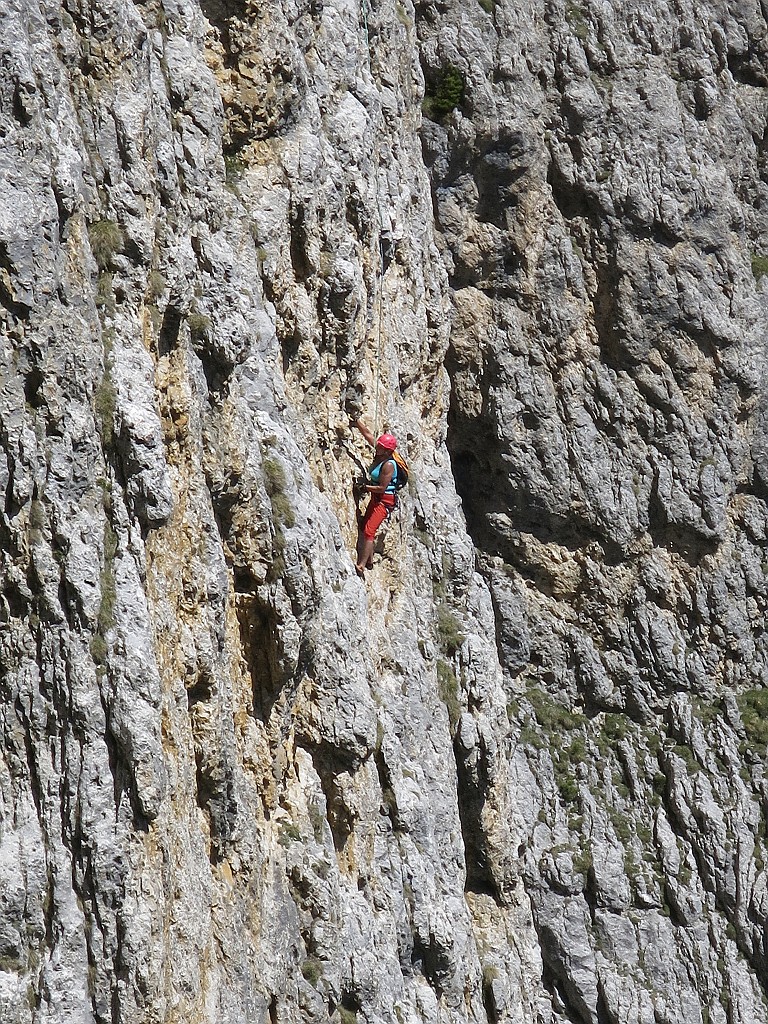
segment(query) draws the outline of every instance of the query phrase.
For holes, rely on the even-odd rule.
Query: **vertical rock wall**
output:
[[[505,1021],[764,1021],[764,461],[763,444],[765,21],[760,9],[464,4],[302,4],[8,0],[0,14],[0,338],[2,345],[0,564],[0,1016],[13,1024],[74,1022]],[[352,572],[356,514],[349,488],[368,452],[348,421],[357,415],[400,436],[415,477],[364,585]]]
[[[454,382],[448,436],[456,482],[492,597],[512,724],[509,759],[528,817],[525,875],[556,1015],[579,1020],[764,1020],[766,970],[764,937],[765,583],[765,221],[766,27],[763,10],[751,5],[584,4],[423,8],[418,22],[427,74],[439,86],[446,67],[458,70],[466,86],[461,108],[425,129],[425,151],[435,193],[437,221],[447,245],[455,317],[447,361]]]
[[[539,997],[540,961],[527,898],[510,854],[518,840],[501,751],[507,727],[489,594],[476,572],[445,447],[449,310],[418,131],[422,83],[412,12],[389,7],[361,19],[358,6],[21,3],[3,12],[3,566],[0,1006],[7,1021],[224,1021],[485,1019],[489,976],[517,1019],[529,1018]],[[348,422],[358,414],[401,435],[418,483],[392,524],[366,587],[352,571],[356,519],[349,486],[367,452]]]

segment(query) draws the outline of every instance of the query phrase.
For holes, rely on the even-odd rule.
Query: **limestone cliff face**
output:
[[[5,501],[0,509],[0,1019],[11,1024],[332,1021],[336,1024],[444,1021],[743,1024],[766,1021],[765,700],[766,385],[765,378],[768,27],[759,5],[389,3],[263,4],[249,0],[7,0],[0,12],[0,473]],[[399,436],[415,477],[364,584],[353,573],[355,514],[350,483],[369,454],[348,421],[359,414]]]
[[[764,892],[765,572],[765,212],[766,27],[763,12],[748,5],[662,8],[616,5],[512,10],[501,4],[491,14],[458,12],[424,22],[422,48],[432,69],[450,62],[468,79],[466,114],[425,133],[438,221],[449,248],[454,321],[447,363],[454,381],[448,440],[458,490],[493,600],[511,719],[509,766],[528,818],[528,841],[522,861],[555,1010],[586,1020],[765,1020],[766,968]]]

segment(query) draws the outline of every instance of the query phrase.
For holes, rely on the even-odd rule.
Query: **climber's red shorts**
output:
[[[361,527],[365,537],[372,540],[381,524],[390,513],[396,504],[396,496],[391,494],[386,494],[379,496],[372,496],[362,520]]]

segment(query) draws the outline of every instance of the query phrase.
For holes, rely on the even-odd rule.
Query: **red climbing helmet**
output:
[[[385,433],[378,437],[376,444],[390,451],[394,451],[397,447],[397,441],[393,434]]]

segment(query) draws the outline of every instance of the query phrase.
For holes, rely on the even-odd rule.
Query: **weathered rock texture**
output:
[[[6,0],[0,11],[0,619],[0,1019],[9,1024],[233,1024],[482,1022],[520,1024],[758,1024],[767,1020],[765,545],[768,538],[768,394],[766,390],[768,26],[759,4],[487,3],[262,3],[251,0]],[[348,422],[357,415],[400,436],[415,478],[363,584],[352,570],[356,519],[350,484],[368,453]]]
[[[512,715],[508,762],[529,828],[523,866],[555,1012],[590,1021],[766,1020],[764,833],[765,681],[765,289],[758,280],[765,248],[766,22],[759,8],[739,7],[589,5],[514,11],[502,3],[488,17],[481,11],[424,19],[421,45],[432,70],[450,61],[468,78],[467,115],[424,133],[439,222],[450,252],[455,318],[448,361],[454,383],[449,439],[455,478],[495,608],[498,644]]]

